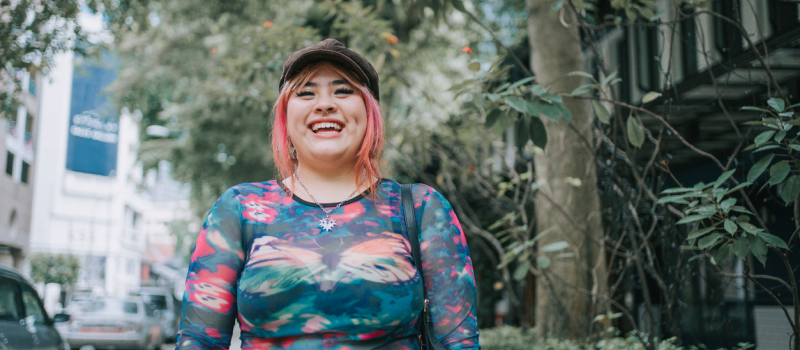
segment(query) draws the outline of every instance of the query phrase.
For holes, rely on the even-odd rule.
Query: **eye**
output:
[[[354,92],[354,90],[350,89],[342,88],[336,90],[335,94],[348,94],[346,95],[353,94]]]
[[[313,92],[309,91],[302,91],[297,93],[296,92],[296,96],[300,97],[307,96],[313,96],[314,94]]]

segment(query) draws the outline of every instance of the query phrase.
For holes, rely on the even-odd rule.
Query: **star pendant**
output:
[[[332,229],[336,224],[335,220],[332,219],[328,217],[324,217],[326,218],[320,219],[320,227],[325,231],[331,231]]]

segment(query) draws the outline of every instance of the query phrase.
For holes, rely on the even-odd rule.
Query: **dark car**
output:
[[[17,270],[0,265],[0,349],[31,350],[60,350],[69,349],[69,345],[64,340],[54,326],[53,320],[49,318],[38,295],[32,284],[25,279]],[[57,315],[63,318],[68,315]]]

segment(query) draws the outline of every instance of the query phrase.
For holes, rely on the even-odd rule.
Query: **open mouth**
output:
[[[341,132],[343,125],[339,123],[333,122],[317,122],[319,123],[314,123],[309,126],[313,133],[320,134],[336,134]]]

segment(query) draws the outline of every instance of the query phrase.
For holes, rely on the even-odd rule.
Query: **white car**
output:
[[[85,308],[71,318],[65,337],[73,348],[79,348],[83,346],[90,345],[97,349],[111,348],[116,349],[136,349],[147,350],[158,349],[164,341],[164,335],[160,324],[159,311],[147,311],[140,297],[133,297],[126,299],[104,297],[95,299]]]

